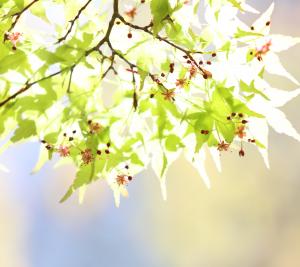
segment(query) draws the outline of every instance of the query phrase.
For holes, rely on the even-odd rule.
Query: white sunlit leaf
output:
[[[264,59],[265,67],[266,71],[270,73],[271,74],[273,74],[285,77],[290,80],[294,83],[298,85],[299,85],[299,83],[296,78],[295,78],[285,69],[281,63],[279,58],[276,54],[272,53],[268,53],[265,57]]]
[[[257,32],[264,34],[269,34],[270,30],[270,27],[266,26],[266,23],[270,21],[271,19],[272,14],[274,9],[274,1],[265,12],[255,21],[252,25]]]
[[[299,38],[277,34],[273,34],[269,36],[272,42],[271,49],[271,50],[275,52],[279,52],[287,50],[292,47],[300,43],[300,38]]]

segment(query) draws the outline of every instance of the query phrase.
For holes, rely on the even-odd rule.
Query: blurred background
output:
[[[10,173],[0,172],[0,267],[98,267],[102,266],[187,267],[300,267],[300,170],[299,166],[300,144],[288,137],[271,131],[270,140],[270,156],[271,170],[266,169],[258,152],[254,149],[249,149],[246,157],[242,159],[231,153],[222,155],[223,170],[221,174],[217,173],[212,162],[208,159],[207,166],[212,182],[212,188],[208,190],[195,170],[182,159],[175,162],[168,174],[168,201],[164,202],[161,197],[159,183],[150,170],[135,178],[129,189],[131,196],[127,199],[122,199],[120,209],[115,208],[112,193],[104,183],[98,182],[88,188],[85,202],[79,206],[76,196],[62,205],[57,203],[74,176],[74,169],[66,167],[54,169],[52,163],[48,163],[38,174],[30,175],[38,157],[39,145],[34,143],[19,145],[8,150],[0,156],[0,162],[10,169]],[[300,36],[300,0],[275,0],[276,5],[272,23],[272,32],[296,36]],[[282,61],[291,73],[300,80],[300,45],[281,54]],[[300,132],[299,106],[300,102],[299,96],[283,109],[296,128]],[[294,85],[285,80],[275,77],[268,77],[276,87],[282,89],[295,89]],[[268,7],[271,1],[249,0],[249,4],[262,11]]]

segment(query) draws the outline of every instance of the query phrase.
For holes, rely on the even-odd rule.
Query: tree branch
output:
[[[74,25],[76,21],[77,20],[78,20],[81,14],[87,7],[92,1],[93,0],[88,0],[85,5],[80,8],[76,16],[70,21],[68,22],[70,22],[70,26],[68,30],[63,37],[59,38],[57,42],[55,43],[57,44],[65,40],[66,40],[66,39],[71,32]]]
[[[118,15],[118,19],[119,19],[126,25],[132,28],[137,30],[141,30],[152,36],[157,39],[164,42],[173,47],[179,50],[185,54],[193,63],[200,71],[204,78],[211,78],[212,76],[212,74],[208,71],[200,66],[193,57],[192,54],[192,53],[196,53],[187,50],[176,44],[170,41],[169,40],[158,35],[155,36],[149,29],[150,26],[151,28],[152,23],[150,23],[150,25],[143,27],[133,24],[125,20],[124,17],[119,14]],[[195,52],[198,53],[204,53],[202,52]]]
[[[30,83],[28,81],[25,85],[25,86],[20,89],[15,93],[8,97],[4,100],[0,102],[0,107],[4,106],[7,103],[15,98],[19,95],[25,92],[31,88],[34,85],[45,80],[49,79],[62,73],[68,70],[68,69],[72,69],[74,68],[76,64],[75,64],[70,67],[65,67],[67,68],[61,69],[61,70],[51,74],[40,79]]]
[[[18,21],[24,12],[27,10],[33,5],[40,0],[34,0],[30,3],[20,11],[12,15],[14,18],[15,16],[15,18],[12,24],[8,30],[9,33],[16,25]],[[7,40],[7,36],[5,34],[4,39],[5,42]]]
[[[152,27],[152,23],[146,26],[142,27],[131,23],[126,21],[123,16],[120,15],[119,10],[119,0],[113,0],[113,13],[111,18],[109,22],[107,30],[103,38],[93,47],[85,52],[84,56],[86,57],[92,53],[92,52],[96,51],[102,55],[104,61],[108,57],[104,55],[100,49],[103,44],[107,43],[112,52],[111,63],[110,65],[101,78],[104,78],[111,69],[116,73],[117,73],[114,67],[114,60],[115,56],[117,56],[129,65],[133,75],[133,83],[135,87],[134,68],[141,69],[140,67],[126,59],[123,54],[114,49],[110,41],[110,35],[114,26],[116,19],[120,19],[124,24],[134,29],[141,30],[152,36],[157,39],[164,42],[169,45],[179,50],[185,54],[193,63],[198,68],[205,79],[212,77],[212,74],[208,71],[200,66],[193,57],[191,53],[196,53],[187,50],[180,46],[158,35],[155,35],[148,29]],[[70,79],[68,88],[67,92],[70,92],[70,84],[74,67],[77,65],[80,59],[71,66],[68,67],[31,83],[26,83],[25,86],[18,91],[1,102],[0,103],[0,108],[8,102],[15,98],[20,94],[26,91],[34,85],[42,81],[53,77],[60,74],[66,70],[71,69]],[[58,43],[66,39],[69,33],[70,33],[75,22],[83,11],[88,5],[92,0],[88,0],[84,6],[79,10],[75,18],[71,21],[71,25],[67,32],[64,36],[59,39]],[[39,0],[34,0],[20,12],[15,14],[18,16],[12,26],[12,29],[14,27],[22,13]],[[151,79],[165,90],[168,90],[156,77],[154,74],[148,73]],[[137,95],[135,90],[133,97],[133,105],[136,110],[137,107]]]

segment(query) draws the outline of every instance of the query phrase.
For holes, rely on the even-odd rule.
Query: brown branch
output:
[[[63,37],[59,38],[57,42],[55,43],[57,44],[65,40],[66,40],[66,39],[71,32],[76,21],[77,20],[78,20],[81,14],[87,7],[92,1],[93,0],[88,0],[85,5],[80,8],[77,14],[73,19],[68,22],[70,22],[70,26],[68,30]]]
[[[201,72],[204,78],[211,78],[212,76],[212,74],[208,71],[200,66],[193,57],[192,54],[193,53],[200,53],[202,54],[204,52],[192,52],[183,48],[180,46],[170,41],[169,40],[158,35],[155,36],[149,29],[150,26],[151,28],[152,23],[150,23],[150,25],[142,27],[131,23],[125,20],[124,17],[119,14],[118,17],[124,24],[132,28],[137,30],[141,30],[152,36],[157,39],[164,42],[173,47],[179,50],[185,54]]]
[[[67,93],[71,93],[71,85],[73,73],[75,66],[73,67],[71,67],[70,71],[70,75],[68,84]]]
[[[40,0],[34,0],[30,3],[20,11],[12,15],[14,18],[15,16],[15,18],[12,24],[8,30],[9,33],[16,25],[18,21],[24,12],[27,10],[33,5]],[[4,41],[8,40],[7,39],[7,35],[4,36]]]
[[[74,63],[73,65],[59,71],[47,76],[33,82],[29,83],[27,82],[24,87],[20,89],[15,93],[0,102],[0,107],[4,106],[5,104],[14,99],[19,95],[25,92],[31,88],[34,85],[44,80],[46,80],[60,74],[65,71],[69,69],[74,69],[74,68],[77,64],[78,63]],[[119,14],[118,9],[118,1],[120,0],[114,0],[113,9],[113,14],[111,19],[109,23],[108,29],[105,35],[96,46],[91,49],[86,51],[85,56],[87,56],[94,51],[99,51],[99,49],[103,44],[109,40],[109,37],[113,27],[115,20]],[[34,0],[20,12],[15,14],[18,16],[14,24],[15,25],[17,20],[18,20],[22,13],[39,0]]]
[[[15,98],[19,95],[25,92],[31,88],[32,86],[45,80],[49,79],[62,73],[69,69],[70,69],[74,68],[76,64],[75,64],[70,67],[65,67],[67,68],[61,69],[61,70],[51,74],[40,79],[30,83],[31,82],[26,82],[25,86],[20,89],[15,93],[8,97],[4,100],[0,102],[0,107],[4,106],[7,103]]]
[[[113,53],[110,59],[111,62],[109,66],[105,72],[103,74],[101,78],[102,79],[104,79],[111,69],[113,71],[116,76],[118,74],[114,66],[114,62],[115,54]],[[105,59],[104,56],[103,59]]]
[[[158,35],[155,35],[148,29],[152,27],[152,22],[148,26],[142,27],[128,22],[119,14],[119,0],[113,0],[113,13],[111,18],[109,22],[107,30],[103,38],[93,47],[85,52],[84,56],[86,57],[92,53],[92,52],[96,51],[102,55],[102,59],[103,61],[109,57],[104,55],[100,49],[103,44],[107,43],[112,52],[111,63],[102,78],[104,78],[111,69],[116,73],[114,66],[114,57],[117,56],[121,59],[128,64],[133,74],[133,82],[135,85],[134,68],[141,69],[140,67],[126,59],[123,54],[114,49],[110,41],[110,35],[114,26],[116,19],[120,19],[123,23],[134,29],[141,30],[151,35],[155,38],[166,43],[171,46],[179,50],[185,54],[198,68],[201,72],[204,78],[208,78],[212,77],[211,73],[200,66],[193,57],[192,54],[193,52],[189,51],[174,43]],[[77,62],[73,64],[73,65],[59,71],[40,79],[30,83],[26,83],[25,86],[12,95],[7,98],[0,103],[0,107],[4,106],[7,103],[29,89],[34,85],[42,81],[53,77],[60,74],[65,71],[69,69],[71,70],[70,79],[68,89],[68,93],[70,90],[70,84],[74,67],[77,65],[81,58]],[[59,43],[60,42],[65,39],[71,31],[73,26],[75,22],[83,11],[92,0],[88,0],[84,6],[79,10],[75,18],[71,21],[71,25],[65,36],[59,39]],[[14,27],[22,13],[39,0],[34,0],[20,12],[16,14],[17,16],[15,21],[12,26]],[[154,74],[148,73],[151,79],[165,90],[169,90],[164,86],[164,84],[159,81]],[[137,95],[135,90],[133,97],[133,105],[136,110],[137,107]]]

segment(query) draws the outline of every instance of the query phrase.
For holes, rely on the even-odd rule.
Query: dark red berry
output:
[[[198,64],[203,65],[203,61],[202,60],[198,62],[200,63]]]
[[[207,61],[207,64],[210,65],[212,64],[211,61]]]
[[[131,181],[133,179],[132,176],[128,176],[128,180]]]
[[[268,21],[267,23],[266,21],[266,26],[270,26],[271,22],[272,21]]]
[[[229,116],[228,115],[227,120],[231,120],[231,117]]]
[[[92,120],[88,120],[88,124],[91,124],[92,122]]]
[[[186,59],[189,57],[185,55],[182,57]]]
[[[239,113],[238,115],[241,119],[244,115],[242,113]]]
[[[245,152],[242,148],[239,152],[239,156],[242,157],[244,157],[245,156]]]
[[[50,150],[52,148],[51,145],[48,144],[46,147],[47,150]]]
[[[108,146],[106,147],[110,147],[111,145],[109,141],[106,145]]]
[[[161,77],[165,77],[165,74],[163,73],[161,73]]]
[[[76,129],[75,131],[74,129],[72,133],[75,134],[76,133]]]
[[[231,116],[234,117],[236,116],[236,113],[234,112],[232,112]]]
[[[151,95],[150,93],[150,98],[153,98],[154,96],[153,92]]]
[[[105,151],[106,154],[109,154],[110,152],[107,148]]]
[[[251,30],[253,31],[254,30],[254,26],[251,26]]]
[[[145,0],[141,0],[142,5],[144,2],[145,4]]]
[[[217,54],[214,52],[213,54],[212,52],[212,57],[216,57]]]
[[[67,135],[68,134],[64,133],[63,136],[66,137]]]
[[[73,137],[69,137],[69,141],[73,141],[75,139]]]
[[[207,74],[203,74],[203,78],[206,79],[208,79],[208,75]]]
[[[41,143],[45,144],[47,142],[45,140],[41,140]]]
[[[129,169],[129,166],[127,165],[124,167],[127,169]]]
[[[127,37],[130,38],[132,38],[132,33],[128,33]]]
[[[187,64],[190,64],[191,62],[191,60],[187,60]]]
[[[242,120],[242,124],[245,124],[249,122],[246,120]]]
[[[101,155],[101,151],[99,150],[97,150],[97,154],[100,155]]]

